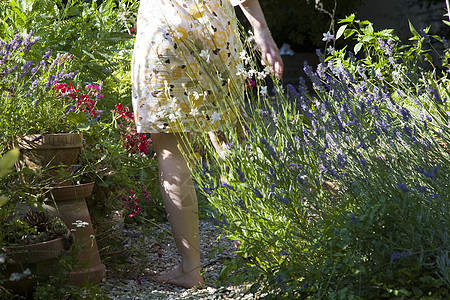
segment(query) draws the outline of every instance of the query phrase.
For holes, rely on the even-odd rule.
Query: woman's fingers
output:
[[[280,80],[282,77],[283,71],[283,67],[284,67],[283,63],[281,59],[281,56],[279,61],[278,59],[275,63],[274,72],[275,70],[275,76]]]
[[[263,52],[262,59],[262,63],[263,65],[267,65],[269,68],[270,72],[274,73],[277,78],[280,79],[282,78],[283,68],[283,62],[281,57],[277,48],[276,48],[274,52],[275,54],[270,53],[272,52]]]

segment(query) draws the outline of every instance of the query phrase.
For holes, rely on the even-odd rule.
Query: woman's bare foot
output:
[[[203,287],[204,281],[200,274],[199,270],[194,270],[190,272],[183,272],[182,268],[181,266],[177,268],[166,273],[156,275],[151,278],[155,281],[162,283],[166,283],[186,288]]]

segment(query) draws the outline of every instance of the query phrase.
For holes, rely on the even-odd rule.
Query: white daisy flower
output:
[[[260,90],[260,94],[263,96],[267,96],[268,94],[267,90],[267,86],[261,86]]]
[[[191,108],[191,110],[189,114],[193,116],[194,117],[198,116],[199,114],[200,116],[200,113],[198,109],[199,108]]]
[[[220,113],[216,112],[215,112],[211,115],[211,119],[214,121],[220,121],[221,119]]]

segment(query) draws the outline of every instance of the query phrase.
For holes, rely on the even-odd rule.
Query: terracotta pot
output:
[[[2,272],[5,277],[8,278],[14,273],[22,274],[25,270],[29,269],[32,276],[26,276],[16,281],[5,281],[5,287],[21,295],[31,295],[35,285],[40,278],[61,274],[63,268],[60,264],[59,258],[70,249],[70,243],[64,241],[62,237],[56,239],[40,243],[18,246],[4,247],[6,258],[6,268]]]
[[[21,149],[21,158],[17,165],[18,169],[29,168],[39,175],[41,170],[45,171],[41,174],[44,180],[46,179],[57,176],[63,171],[68,171],[70,167],[76,164],[82,147],[82,141],[83,137],[82,133],[61,133],[57,134],[43,134],[29,135],[21,137],[16,141],[15,146]]]
[[[69,283],[73,285],[82,285],[86,283],[99,283],[105,276],[105,266],[101,262],[97,244],[95,237],[91,219],[85,199],[91,195],[94,186],[94,182],[84,184],[56,187],[50,189],[50,193],[54,200],[57,214],[63,221],[71,231],[74,237],[74,243],[71,251],[75,253],[79,263],[70,274],[70,278]]]

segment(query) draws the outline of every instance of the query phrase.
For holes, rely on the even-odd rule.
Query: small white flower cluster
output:
[[[239,53],[241,59],[243,63],[238,64],[236,67],[237,71],[236,74],[237,76],[241,76],[245,78],[250,78],[254,76],[256,76],[258,80],[262,80],[264,79],[271,73],[269,67],[266,66],[261,72],[259,72],[251,67],[248,71],[245,67],[251,64],[251,58],[246,54],[248,53],[244,50]]]
[[[6,263],[5,262],[6,260],[4,255],[2,254],[0,254],[0,264]]]
[[[215,112],[211,115],[211,119],[214,121],[220,121],[221,119],[220,113],[219,112]]]
[[[327,33],[323,33],[323,37],[322,41],[328,43],[334,40],[335,38],[335,36],[328,31]],[[327,47],[327,52],[332,55],[336,52],[335,51],[334,47],[330,45],[330,46]]]
[[[89,225],[89,223],[85,221],[79,220],[77,220],[73,223],[71,224],[74,225],[78,228],[83,228]],[[76,231],[76,229],[71,229],[71,231]]]
[[[30,275],[31,275],[31,270],[28,268],[24,270],[23,273],[21,273],[15,272],[10,274],[9,280],[12,281],[18,281]]]

